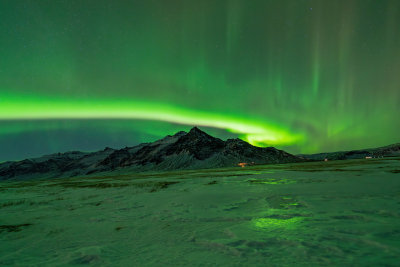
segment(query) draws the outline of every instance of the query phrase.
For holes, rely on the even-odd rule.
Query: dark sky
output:
[[[293,153],[305,153],[351,149],[379,146],[399,142],[400,114],[400,0],[337,0],[333,1],[281,0],[167,0],[117,1],[1,0],[0,8],[0,161],[17,159],[55,152],[73,150],[89,151],[111,147],[124,147],[159,138],[198,125],[219,138],[239,137],[255,145],[277,147]]]

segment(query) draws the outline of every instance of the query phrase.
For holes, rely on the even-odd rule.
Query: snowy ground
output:
[[[0,266],[72,266],[76,265],[111,266],[399,266],[400,258],[400,158],[276,165],[254,166],[242,168],[174,172],[154,174],[138,174],[91,178],[58,179],[49,181],[0,182]]]

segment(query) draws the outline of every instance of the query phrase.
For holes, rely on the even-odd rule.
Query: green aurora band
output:
[[[74,149],[83,150],[101,149],[107,146],[122,146],[152,141],[180,130],[186,130],[193,126],[204,126],[209,133],[221,138],[240,137],[254,145],[265,146],[272,145],[292,153],[313,153],[374,147],[399,142],[400,71],[400,1],[396,0],[251,0],[153,0],[113,1],[105,0],[67,1],[55,0],[21,1],[3,0],[0,6],[0,161]]]
[[[163,103],[155,103],[143,101],[116,101],[98,100],[94,101],[86,100],[67,101],[60,99],[30,97],[26,96],[22,98],[18,96],[12,97],[2,97],[4,103],[0,102],[0,120],[41,120],[46,119],[50,120],[55,119],[132,119],[155,120],[180,124],[204,126],[225,129],[233,133],[239,134],[240,137],[254,145],[284,144],[289,145],[299,141],[303,138],[300,134],[295,135],[282,127],[272,123],[268,123],[264,120],[258,121],[220,114],[190,110]]]

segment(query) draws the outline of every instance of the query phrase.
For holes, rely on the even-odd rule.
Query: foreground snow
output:
[[[239,168],[98,177],[0,183],[0,266],[66,266],[82,264],[116,266],[325,266],[397,266],[400,259],[400,158],[384,159],[358,160],[297,164],[254,166]]]

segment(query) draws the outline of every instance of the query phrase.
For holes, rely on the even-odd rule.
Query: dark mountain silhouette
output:
[[[98,175],[113,172],[121,173],[132,172],[176,170],[185,169],[195,169],[238,166],[238,163],[257,164],[287,163],[305,161],[303,159],[272,147],[263,148],[253,146],[239,139],[229,139],[225,141],[211,136],[194,126],[188,133],[181,131],[172,136],[169,135],[152,143],[145,143],[132,147],[127,147],[119,150],[108,148],[98,152],[86,153],[77,151],[53,154],[38,158],[0,164],[0,180],[14,179],[49,178],[82,176],[94,174]]]
[[[346,151],[323,153],[304,155],[306,154],[298,155],[297,156],[312,160],[325,160],[323,159],[333,160],[359,159],[369,157],[375,158],[384,157],[391,157],[400,156],[400,143],[394,144],[382,147],[366,149]]]

